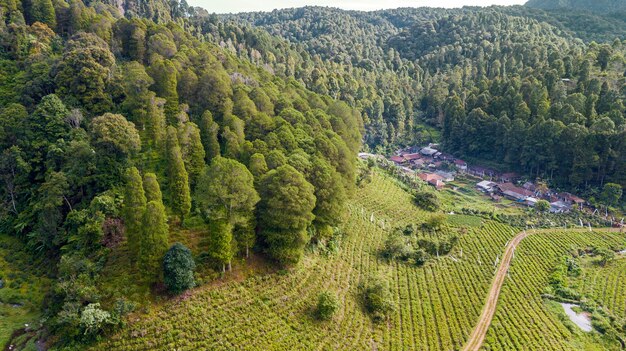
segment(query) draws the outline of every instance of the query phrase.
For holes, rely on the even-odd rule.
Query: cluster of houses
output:
[[[440,191],[445,185],[445,183],[454,181],[455,172],[442,169],[443,165],[453,163],[460,169],[467,169],[467,165],[464,161],[456,159],[451,155],[440,152],[436,148],[437,144],[429,144],[428,146],[420,148],[416,147],[410,147],[399,151],[389,159],[408,174],[415,174],[421,179],[434,187]]]
[[[539,187],[531,182],[527,182],[520,187],[514,184],[520,177],[515,173],[501,173],[489,168],[478,166],[471,166],[462,160],[438,150],[438,144],[430,144],[425,147],[409,147],[397,151],[389,160],[407,174],[418,177],[425,182],[440,190],[444,187],[446,183],[454,181],[457,172],[488,180],[483,180],[476,184],[476,188],[491,197],[491,199],[497,202],[504,198],[529,206],[535,206],[538,201],[543,199],[550,203],[550,211],[554,213],[561,213],[568,212],[575,207],[581,208],[586,201],[569,193],[557,193],[544,186]],[[362,153],[358,156],[365,159],[371,158],[386,159],[381,155]]]
[[[570,193],[558,193],[546,188],[539,188],[531,182],[527,182],[521,187],[514,185],[511,181],[498,183],[486,180],[484,180],[476,184],[477,189],[489,195],[495,201],[499,201],[503,197],[507,198],[518,203],[533,207],[536,205],[539,200],[547,200],[550,204],[550,212],[555,213],[563,213],[571,211],[575,207],[581,208],[586,201]]]

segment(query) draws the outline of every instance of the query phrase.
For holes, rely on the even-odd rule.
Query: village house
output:
[[[515,201],[522,202],[528,198],[533,196],[534,194],[533,192],[523,188],[518,187],[511,183],[501,183],[497,185],[498,190],[499,189],[503,196]]]
[[[444,178],[439,175],[434,173],[421,173],[417,175],[420,179],[434,186],[437,190],[441,190],[444,186],[443,179]]]
[[[422,157],[419,153],[410,153],[412,154],[407,154],[403,155],[403,156],[406,161],[410,162],[414,160],[419,159]]]
[[[555,201],[550,204],[550,210],[548,210],[552,213],[565,213],[570,211],[571,209],[571,205],[563,201]]]
[[[401,156],[393,156],[389,159],[393,162],[398,165],[402,165],[403,164],[406,162],[405,158]]]
[[[558,195],[558,196],[563,202],[568,203],[572,205],[581,206],[586,202],[585,200],[570,193],[565,192]]]
[[[434,173],[442,177],[442,180],[445,182],[450,182],[454,181],[455,178],[454,173],[450,172],[448,172],[441,170],[439,170]]]
[[[430,147],[425,147],[420,150],[420,152],[421,154],[427,156],[431,156],[431,157],[438,153],[438,150],[434,149]]]
[[[466,171],[468,167],[467,163],[465,161],[458,159],[457,158],[454,162],[454,164],[458,169],[462,171]]]
[[[495,191],[497,184],[493,182],[484,180],[486,181],[482,181],[476,184],[476,187],[477,189],[486,193],[491,193]]]
[[[528,206],[533,207],[536,205],[539,200],[539,199],[532,197],[528,197],[524,200],[524,204]]]
[[[481,177],[493,177],[496,173],[495,171],[491,169],[478,166],[472,166],[468,168],[467,172],[475,176]]]
[[[519,177],[520,176],[513,172],[508,172],[510,173],[505,173],[500,175],[499,178],[500,182],[511,182],[516,181]]]

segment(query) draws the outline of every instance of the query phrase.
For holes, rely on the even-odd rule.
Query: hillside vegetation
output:
[[[625,205],[622,188],[626,187],[626,45],[623,18],[599,13],[508,7],[445,9],[411,8],[366,12],[317,7],[218,16],[180,1],[0,0],[0,319],[0,347],[12,350],[84,350],[313,349],[450,350],[463,348],[476,325],[504,245],[525,226],[579,225],[576,210],[566,217],[544,216],[512,206],[496,206],[474,188],[474,177],[439,194],[417,179],[394,179],[403,169],[378,169],[375,161],[403,147],[439,143],[439,149],[478,164],[484,162],[583,196],[606,213],[617,214]],[[572,332],[540,295],[553,268],[568,250],[593,246],[606,253],[623,248],[623,237],[615,233],[583,233],[559,229],[530,239],[514,264],[484,348],[493,349],[571,350],[583,345],[614,345],[610,331],[594,338]],[[597,298],[607,305],[624,294],[617,288]],[[376,153],[369,162],[357,161],[361,151]]]
[[[573,9],[604,13],[613,12],[626,11],[626,5],[623,1],[617,0],[530,0],[524,5],[526,6],[544,9]]]

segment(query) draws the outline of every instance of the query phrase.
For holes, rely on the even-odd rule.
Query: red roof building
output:
[[[417,176],[424,181],[434,186],[437,190],[441,190],[444,186],[443,177],[437,174],[431,173],[421,173]]]
[[[404,159],[409,162],[416,159],[420,159],[421,157],[422,156],[418,153],[413,153],[411,154],[407,154],[403,155]]]
[[[393,156],[389,159],[392,161],[398,164],[401,164],[405,162],[405,161],[404,157],[400,156]]]

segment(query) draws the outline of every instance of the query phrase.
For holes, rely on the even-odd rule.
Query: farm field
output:
[[[612,312],[614,314],[622,318],[626,318],[626,257],[623,254],[604,267],[600,267],[587,262],[583,267],[583,275],[578,279],[581,283],[579,290],[585,295],[591,297],[595,301]]]
[[[447,350],[460,348],[468,337],[479,314],[493,275],[493,262],[516,229],[490,221],[462,221],[470,224],[452,253],[420,268],[403,263],[389,263],[380,257],[379,251],[387,235],[386,229],[411,223],[420,223],[430,215],[412,206],[410,196],[391,181],[380,175],[375,175],[373,182],[360,190],[349,206],[349,218],[343,228],[346,234],[338,253],[327,257],[311,253],[293,272],[268,274],[217,287],[200,287],[186,300],[169,302],[154,308],[146,314],[132,317],[133,323],[121,333],[112,337],[106,345],[98,345],[93,349],[140,350],[169,349],[188,350],[207,349],[224,350],[233,349],[256,350],[278,349],[291,350],[358,350],[375,348],[389,350]],[[390,281],[396,307],[388,323],[377,325],[364,312],[358,296],[358,284],[372,273],[383,273]],[[313,317],[313,309],[318,293],[326,289],[337,293],[342,307],[332,322],[317,322]]]
[[[507,278],[501,292],[495,316],[486,337],[483,349],[492,350],[530,349],[535,350],[569,350],[619,348],[619,345],[605,345],[601,348],[597,348],[598,339],[596,332],[588,335],[574,328],[570,330],[552,311],[553,303],[543,299],[540,294],[548,284],[549,276],[560,258],[573,250],[598,246],[621,250],[625,244],[624,235],[614,232],[590,232],[583,230],[556,230],[528,236],[523,240],[517,249]],[[619,284],[615,281],[614,286],[619,285],[624,289],[624,281]],[[612,291],[611,296],[624,296]],[[616,275],[608,271],[607,275]]]
[[[183,298],[155,305],[145,312],[134,314],[126,328],[92,350],[110,349],[121,350],[339,350],[458,350],[465,344],[480,314],[496,268],[496,263],[506,244],[519,230],[509,226],[471,216],[449,216],[448,225],[466,228],[458,243],[450,254],[431,261],[422,267],[381,258],[380,251],[390,229],[409,224],[420,224],[431,215],[415,207],[410,196],[388,178],[376,173],[371,183],[362,188],[349,204],[349,213],[343,229],[345,236],[337,253],[326,256],[311,252],[295,270],[288,272],[268,273],[218,286],[199,287]],[[602,243],[612,246],[622,246],[624,241],[614,234],[557,232],[529,237],[522,242],[504,287],[495,317],[483,348],[487,350],[575,350],[578,337],[569,331],[543,304],[540,294],[552,266],[560,254],[574,247]],[[365,312],[360,300],[358,284],[373,274],[381,274],[389,279],[395,307],[387,323],[375,324]],[[341,306],[331,322],[319,322],[314,317],[314,308],[318,294],[327,289],[338,296]]]

